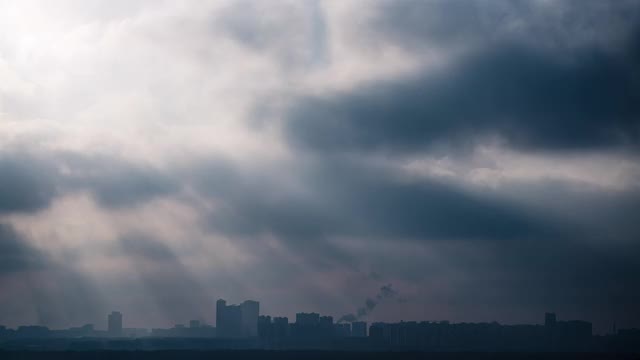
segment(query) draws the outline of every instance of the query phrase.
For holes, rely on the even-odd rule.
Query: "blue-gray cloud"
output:
[[[47,207],[52,199],[57,195],[58,191],[57,184],[55,180],[56,170],[52,165],[38,159],[22,153],[12,153],[4,154],[0,153],[0,214],[14,212],[30,212],[39,210]]]
[[[25,154],[20,152],[11,151],[0,153],[0,213],[30,213],[47,208],[55,198],[77,191],[89,191],[101,205],[110,208],[122,208],[144,203],[159,197],[169,196],[180,191],[180,184],[176,174],[172,174],[149,165],[138,163],[122,157],[86,155],[72,152],[58,152]]]
[[[530,149],[573,150],[620,146],[638,146],[640,139],[640,94],[638,37],[634,37],[628,48],[613,53],[595,49],[580,49],[567,56],[558,56],[545,50],[512,43],[498,44],[455,62],[437,74],[426,74],[368,84],[351,92],[301,99],[293,105],[286,122],[286,131],[292,144],[321,151],[417,151],[438,143],[473,144],[476,140],[497,135],[503,137],[511,147]]]
[[[46,256],[36,249],[30,246],[13,228],[10,224],[0,222],[0,276],[10,273],[39,270],[46,268],[48,264],[48,260]]]
[[[102,206],[115,208],[122,207],[129,207],[149,201],[159,197],[172,195],[180,191],[180,184],[178,179],[171,174],[156,168],[147,164],[134,162],[126,158],[109,156],[94,156],[65,153],[56,158],[71,170],[71,174],[65,175],[61,181],[68,186],[70,190],[88,189]]]
[[[401,1],[383,0],[380,7],[364,26],[363,35],[378,43],[389,43],[412,51],[429,51],[433,46],[446,48],[475,47],[489,47],[505,41],[514,41],[522,44],[547,48],[559,53],[581,46],[617,47],[628,38],[640,21],[640,6],[633,0],[623,0],[614,2],[604,2],[596,0],[567,0],[556,2],[539,2],[522,0],[470,1],[461,2],[440,0],[430,1],[411,0]]]

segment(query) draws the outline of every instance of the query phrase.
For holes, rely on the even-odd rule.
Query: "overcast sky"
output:
[[[636,1],[416,1],[410,0],[314,1],[148,1],[110,0],[0,1],[0,325],[41,324],[56,328],[93,323],[105,329],[107,312],[123,311],[125,327],[166,327],[196,318],[214,324],[216,298],[235,303],[249,298],[261,301],[261,313],[292,318],[298,311],[312,311],[337,317],[356,312],[370,298],[380,302],[363,318],[368,321],[433,320],[542,323],[545,311],[556,311],[560,319],[589,319],[597,332],[640,325],[640,4]]]

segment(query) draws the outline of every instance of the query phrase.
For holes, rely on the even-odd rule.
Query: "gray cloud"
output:
[[[13,228],[10,224],[0,222],[0,276],[7,273],[11,273],[25,271],[37,270],[45,268],[48,264],[47,258],[37,250],[31,247]]]
[[[88,190],[102,206],[113,208],[130,207],[137,204],[144,203],[158,197],[167,196],[179,192],[181,185],[175,176],[146,164],[136,163],[122,157],[86,155],[69,152],[36,153],[29,155],[18,152],[5,152],[0,155],[0,213],[25,212],[33,212],[48,207],[53,199],[73,191]]]
[[[438,181],[409,182],[388,173],[388,169],[378,168],[343,159],[332,158],[331,161],[317,161],[302,167],[299,173],[288,173],[305,186],[306,190],[303,195],[288,191],[273,183],[243,184],[241,180],[233,182],[235,191],[226,192],[223,188],[218,194],[224,205],[220,206],[214,215],[214,225],[217,230],[230,234],[249,235],[260,233],[271,233],[295,243],[303,241],[321,240],[334,236],[367,236],[412,239],[506,239],[529,236],[547,236],[561,231],[552,222],[546,221],[535,214],[524,211],[514,204],[467,191]],[[273,189],[265,192],[264,188]]]
[[[572,234],[577,238],[583,238],[597,239],[601,242],[612,242],[613,244],[633,242],[638,234],[638,227],[634,216],[640,209],[640,192],[638,188],[631,188],[624,190],[608,190],[567,181],[541,180],[537,181],[515,181],[501,186],[499,190],[488,190],[493,198],[508,198],[525,204],[532,211],[541,212],[560,219],[563,224],[568,227],[572,226],[583,229],[584,234]]]
[[[177,179],[166,172],[143,163],[137,163],[121,157],[83,155],[72,153],[63,153],[53,157],[59,162],[70,170],[69,174],[65,174],[65,179],[61,181],[71,190],[80,189],[89,189],[100,204],[106,207],[128,207],[149,201],[155,198],[174,194],[180,190],[180,185]]]
[[[574,150],[628,145],[637,146],[640,141],[640,97],[640,82],[637,76],[640,60],[635,37],[631,47],[615,54],[595,49],[580,49],[568,57],[559,57],[544,50],[512,44],[501,44],[482,50],[451,65],[439,74],[430,74],[370,84],[349,93],[302,99],[292,107],[286,125],[286,131],[292,144],[325,151],[359,150],[364,151],[415,151],[440,143],[472,144],[480,138],[499,135],[511,146],[528,149]]]
[[[56,184],[56,169],[50,164],[30,156],[23,153],[14,153],[0,154],[0,213],[19,212],[33,212],[47,207],[52,199],[57,195],[58,191]]]
[[[448,47],[473,47],[490,46],[503,41],[515,41],[525,44],[549,48],[556,52],[562,52],[568,49],[584,46],[620,46],[620,41],[626,41],[629,33],[640,22],[640,8],[636,1],[618,1],[614,3],[605,3],[595,0],[567,0],[559,2],[514,1],[478,1],[456,2],[439,0],[433,1],[407,0],[409,1],[381,1],[381,7],[365,27],[367,34],[373,33],[378,36],[372,37],[380,42],[390,42],[397,46],[401,46],[413,51],[420,49],[428,51],[431,46]]]

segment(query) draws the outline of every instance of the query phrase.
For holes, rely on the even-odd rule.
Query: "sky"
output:
[[[187,1],[104,0],[0,1],[0,325],[38,324],[58,328],[92,323],[105,329],[107,312],[122,311],[125,327],[167,327],[194,319],[215,323],[215,299],[260,301],[261,313],[291,318],[303,311],[370,321],[443,320],[458,322],[542,323],[545,311],[555,311],[560,319],[592,320],[596,332],[640,326],[640,9],[638,1],[548,0],[512,1],[359,0]]]

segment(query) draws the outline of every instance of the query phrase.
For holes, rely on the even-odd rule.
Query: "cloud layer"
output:
[[[593,320],[596,330],[640,325],[638,281],[639,230],[634,216],[640,209],[640,95],[639,6],[633,1],[492,2],[406,1],[347,1],[205,2],[184,5],[168,2],[110,2],[97,1],[48,3],[35,1],[0,4],[0,138],[0,324],[38,323],[56,327],[92,322],[102,329],[107,311],[122,310],[126,326],[166,326],[194,319],[214,322],[214,302],[219,296],[234,302],[255,297],[264,313],[293,317],[296,311],[315,311],[336,316],[363,308],[353,316],[370,321],[425,320],[539,322],[544,311],[557,311],[561,317]],[[380,300],[397,294],[403,302]],[[362,303],[379,290],[378,298]]]

